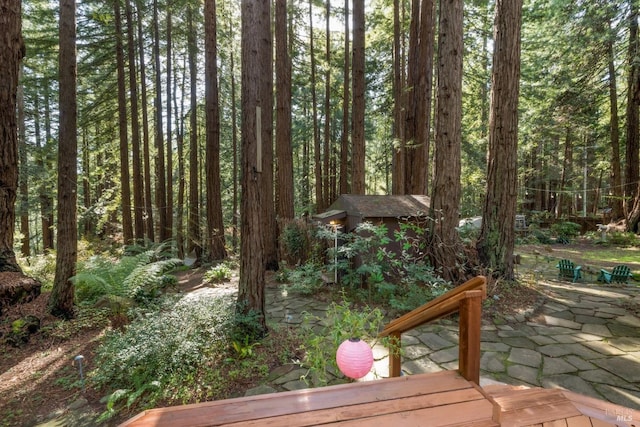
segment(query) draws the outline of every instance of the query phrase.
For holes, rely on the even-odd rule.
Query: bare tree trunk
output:
[[[138,47],[140,70],[141,99],[143,147],[144,201],[144,217],[146,234],[150,241],[155,241],[155,236],[152,191],[151,181],[150,148],[149,125],[147,107],[148,103],[146,77],[146,65],[144,49],[144,42],[142,26],[142,19],[137,19],[138,43]],[[136,0],[138,16],[142,16],[143,10],[142,0]],[[168,113],[168,122],[172,119]],[[170,59],[170,52],[168,49],[168,56]]]
[[[122,38],[123,30],[121,20],[120,0],[114,0],[114,20],[116,35],[116,56],[117,70],[119,126],[121,190],[122,220],[123,238],[124,244],[130,244],[133,240],[133,227],[131,213],[131,197],[129,163],[129,155],[126,100],[124,56]]]
[[[291,61],[289,55],[287,7],[287,0],[276,0],[275,6],[276,10],[275,14],[276,18],[275,32],[276,46],[276,94],[277,98],[276,113],[276,161],[277,169],[276,202],[277,215],[279,219],[294,219],[293,157],[291,139]]]
[[[185,194],[184,135],[184,93],[180,98],[180,111],[178,112],[176,88],[180,85],[177,84],[177,74],[174,74],[176,79],[173,86],[174,92],[172,97],[176,113],[175,117],[176,123],[176,140],[178,163],[178,194],[176,220],[176,244],[179,258],[185,258],[184,247],[184,216]],[[186,73],[184,63],[182,69],[182,79],[180,87],[185,87]]]
[[[162,243],[171,237],[168,227],[167,208],[165,158],[163,131],[162,99],[161,76],[160,51],[159,26],[158,7],[157,0],[153,0],[153,29],[155,68],[155,98],[154,102],[155,112],[155,123],[154,144],[156,149],[155,160],[156,196],[156,204],[159,220],[159,238]]]
[[[628,65],[627,105],[626,120],[627,124],[626,135],[626,158],[624,195],[625,199],[625,208],[628,213],[633,209],[633,199],[638,192],[640,173],[639,147],[640,145],[640,121],[639,117],[640,97],[640,65],[637,60],[640,50],[638,36],[638,6],[636,1],[630,0],[629,5],[630,9],[629,24]]]
[[[261,193],[264,189],[261,153],[261,149],[265,143],[262,139],[264,133],[261,127],[268,124],[263,121],[263,109],[268,108],[262,98],[266,93],[265,87],[269,86],[267,78],[271,71],[271,65],[263,57],[270,57],[271,43],[270,1],[256,2],[249,0],[242,0],[241,6],[242,84],[242,159],[241,240],[240,271],[237,309],[240,314],[254,313],[258,322],[259,334],[265,334],[267,329],[265,318],[265,296],[264,291],[265,283],[264,232],[263,228],[265,224],[262,218],[264,210],[261,204],[265,201]]]
[[[517,174],[518,105],[520,70],[520,36],[522,5],[522,0],[496,0],[494,32],[494,48],[489,125],[489,152],[488,159],[487,192],[484,205],[482,226],[477,246],[481,264],[508,280],[514,280],[515,213],[517,200]]]
[[[187,36],[188,56],[190,80],[190,113],[189,174],[189,203],[188,226],[188,254],[195,254],[195,258],[199,260],[202,253],[202,246],[200,234],[200,215],[199,206],[200,202],[199,193],[199,176],[197,121],[197,55],[196,30],[194,25],[193,6],[189,5],[187,8],[187,27],[188,31]]]
[[[134,27],[131,0],[125,0],[127,23],[128,45],[129,79],[129,87],[130,91],[129,95],[131,106],[131,132],[132,164],[132,172],[134,219],[134,237],[138,243],[142,243],[144,239],[144,192],[140,144],[140,130],[138,106],[138,85],[136,76],[135,57]]]
[[[238,148],[237,133],[236,88],[235,71],[233,49],[230,54],[231,93],[232,113],[232,143],[233,147],[232,151],[233,161],[232,173],[233,185],[233,196],[232,235],[232,244],[233,252],[236,253],[238,244]]]
[[[86,128],[83,128],[82,145],[82,176],[83,198],[83,204],[86,213],[82,222],[82,233],[85,237],[89,237],[93,232],[93,216],[89,214],[91,207],[91,190],[90,169],[91,171],[90,162],[90,154],[89,139],[87,135],[88,132]]]
[[[323,202],[322,204],[323,208],[329,206],[332,202],[331,198],[330,183],[330,167],[331,123],[331,83],[330,79],[331,73],[331,42],[330,19],[331,4],[330,0],[326,0],[325,27],[325,104],[324,109],[325,113],[323,154],[324,152],[323,163]]]
[[[349,177],[350,173],[349,168],[349,116],[350,94],[350,33],[349,24],[350,20],[349,15],[349,0],[345,0],[344,6],[345,22],[345,33],[344,57],[343,108],[342,134],[340,156],[340,177],[339,194],[345,194],[349,193]]]
[[[216,32],[217,28],[216,13],[216,0],[205,0],[205,86],[206,108],[206,199],[207,215],[207,241],[208,255],[211,260],[220,260],[226,258],[220,182],[220,130],[217,64],[217,43]]]
[[[316,211],[320,211],[324,208],[323,203],[324,198],[323,196],[322,177],[321,148],[319,134],[319,130],[317,108],[316,81],[316,66],[315,61],[314,38],[313,24],[312,7],[313,1],[309,0],[309,15],[310,47],[311,76],[312,106],[314,161],[315,194],[316,204]]]
[[[438,102],[436,122],[436,140],[434,186],[431,200],[433,221],[430,235],[433,240],[431,259],[434,266],[441,268],[443,277],[455,283],[464,278],[464,273],[459,266],[458,258],[462,251],[458,234],[456,228],[459,221],[459,208],[461,189],[460,179],[461,167],[461,129],[462,107],[461,91],[462,86],[463,20],[463,0],[443,0],[440,5],[438,64]]]
[[[264,73],[259,95],[262,117],[262,183],[263,187],[261,192],[263,213],[262,215],[264,235],[264,256],[265,266],[267,270],[277,271],[279,267],[276,217],[274,199],[274,174],[273,117],[274,102],[273,97],[273,44],[271,30],[271,1],[269,1],[269,7],[262,12],[269,21],[269,27],[262,30],[265,38],[258,56],[261,63],[259,67]]]
[[[77,72],[76,57],[76,37],[75,0],[60,0],[59,39],[60,48],[59,61],[59,107],[60,121],[58,153],[58,203],[56,269],[54,281],[48,304],[49,312],[57,317],[68,318],[74,317],[74,286],[70,278],[75,275],[77,258],[77,112],[76,79]]]
[[[566,200],[565,191],[573,185],[573,177],[571,172],[573,167],[573,146],[570,133],[570,129],[567,127],[565,135],[564,151],[562,173],[561,171],[560,190],[557,199],[555,213],[555,218],[561,218],[565,213],[568,204]],[[569,206],[569,212],[571,212],[570,208]]]
[[[366,190],[365,181],[365,145],[364,124],[365,102],[365,25],[364,0],[353,0],[353,66],[352,71],[353,81],[352,134],[352,194],[365,194]]]
[[[20,220],[20,230],[22,235],[21,244],[21,253],[23,257],[27,257],[31,255],[30,240],[29,213],[29,199],[28,195],[29,183],[29,175],[27,169],[28,165],[27,161],[28,157],[26,140],[25,117],[24,90],[23,84],[18,84],[16,98],[17,114],[19,165],[19,182],[20,202],[19,206]],[[22,74],[22,64],[19,69],[20,77]]]
[[[606,40],[608,54],[609,82],[610,114],[610,133],[611,155],[611,174],[610,178],[613,195],[612,205],[612,217],[616,220],[624,218],[623,199],[620,155],[619,124],[617,98],[617,87],[614,52],[612,35]],[[608,23],[610,35],[612,34],[611,21]]]
[[[399,0],[394,0],[393,5],[394,22],[393,77],[394,119],[394,142],[392,160],[393,167],[392,178],[392,194],[396,194],[400,195],[405,193],[405,183],[406,179],[405,174],[405,159],[406,161],[405,139],[406,106],[404,102],[405,99],[404,76],[405,71],[402,59],[402,50],[401,39],[404,35],[401,31],[400,9]]]
[[[166,223],[164,236],[165,235],[167,239],[171,239],[173,235],[173,206],[174,202],[173,187],[173,168],[172,127],[172,116],[171,99],[172,87],[171,83],[172,77],[172,34],[173,30],[172,17],[172,2],[168,0],[166,8],[167,12],[166,23],[167,36],[166,47],[167,51],[166,72],[166,92],[167,98],[166,103],[167,113],[167,126],[166,169],[166,200],[165,219]]]
[[[0,272],[22,272],[17,263],[13,247],[15,219],[15,204],[17,195],[18,179],[18,128],[16,120],[16,97],[18,89],[20,64],[25,52],[25,48],[21,32],[21,2],[14,0],[0,0],[0,8],[3,12],[0,16],[0,23],[3,29],[0,35],[0,80],[3,84],[0,88],[0,253]]]
[[[46,145],[41,143],[40,118],[40,96],[34,96],[34,110],[33,114],[34,122],[34,136],[36,147],[35,153],[36,155],[36,167],[40,182],[37,190],[40,209],[40,218],[42,238],[42,246],[43,252],[53,249],[52,224],[50,216],[51,208],[52,204],[51,199],[51,191],[47,191],[47,185],[49,181],[44,177],[48,172],[47,163],[48,153]],[[45,79],[45,88],[44,93],[47,92]]]
[[[409,61],[409,71],[407,81],[407,92],[408,96],[407,109],[407,117],[405,135],[405,185],[404,192],[410,194],[425,194],[427,190],[428,163],[430,138],[429,134],[432,96],[433,54],[435,33],[434,18],[435,9],[432,0],[413,0],[410,38]]]

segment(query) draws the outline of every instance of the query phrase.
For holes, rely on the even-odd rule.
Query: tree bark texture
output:
[[[220,175],[220,129],[219,106],[218,77],[217,70],[216,5],[215,0],[205,0],[205,84],[206,112],[206,174],[207,240],[208,255],[211,260],[223,260],[226,256],[222,208]]]
[[[127,21],[127,27],[128,41],[127,45],[129,72],[129,91],[131,118],[131,133],[132,167],[133,200],[134,216],[134,237],[138,243],[143,243],[145,235],[144,219],[144,190],[142,170],[140,139],[140,129],[138,99],[138,83],[136,74],[135,57],[134,27],[131,0],[125,0],[125,6]]]
[[[77,74],[76,55],[76,37],[75,0],[60,0],[60,36],[59,71],[60,93],[59,106],[60,118],[58,160],[58,200],[56,270],[53,286],[49,301],[49,311],[57,317],[68,318],[74,317],[74,286],[70,279],[76,273],[77,251],[77,114],[76,79]]]
[[[118,106],[119,146],[120,162],[122,225],[124,244],[130,244],[133,240],[133,228],[131,212],[131,197],[129,163],[129,151],[127,121],[126,92],[125,81],[124,49],[122,39],[123,30],[122,25],[122,18],[120,4],[120,0],[114,0],[114,19],[116,43],[116,62],[117,72]]]
[[[640,136],[640,64],[638,64],[637,57],[640,52],[638,36],[638,7],[636,1],[630,0],[629,33],[628,62],[627,106],[626,117],[627,124],[626,135],[626,150],[625,185],[624,189],[625,203],[625,208],[627,212],[631,211],[634,203],[640,202],[634,199],[639,192],[640,166],[639,156]]]
[[[0,272],[22,272],[16,261],[13,245],[15,220],[15,204],[17,195],[18,177],[18,132],[16,113],[16,99],[18,87],[20,65],[25,52],[21,29],[21,2],[16,0],[0,0],[0,27],[4,30],[0,31],[0,83],[0,128]]]
[[[257,317],[260,327],[266,333],[264,289],[265,285],[264,232],[263,210],[262,206],[263,200],[261,193],[264,188],[258,149],[262,136],[258,124],[265,125],[261,115],[265,100],[261,98],[265,93],[264,86],[268,85],[265,78],[272,68],[260,57],[271,54],[263,52],[271,49],[270,18],[270,1],[257,2],[249,0],[241,0],[241,26],[242,76],[241,89],[242,93],[241,180],[242,189],[241,208],[241,238],[240,271],[237,310],[243,314],[254,313]]]
[[[294,213],[293,156],[291,138],[291,62],[289,54],[287,8],[287,0],[276,0],[275,6],[276,26],[275,24],[276,56],[276,158],[277,173],[276,196],[276,203],[277,215],[279,219],[294,219]]]
[[[313,1],[309,0],[309,7],[310,55],[311,77],[312,105],[313,136],[314,156],[314,169],[315,187],[316,211],[319,212],[324,209],[323,202],[322,172],[321,153],[321,147],[319,134],[319,130],[317,106],[316,83],[316,71],[314,41],[313,20],[312,9]]]
[[[21,244],[21,256],[26,257],[31,256],[30,239],[29,208],[29,187],[28,158],[26,138],[24,87],[21,83],[17,89],[17,120],[18,134],[19,156],[19,190],[20,196],[19,200],[20,230],[22,235]],[[19,72],[20,77],[22,74],[22,65]]]
[[[189,5],[187,11],[187,22],[188,34],[187,38],[189,71],[190,79],[190,99],[189,160],[189,202],[188,225],[187,229],[188,233],[188,254],[194,254],[196,259],[200,259],[202,252],[202,245],[200,233],[200,212],[199,173],[198,148],[197,107],[198,100],[197,91],[197,53],[198,47],[196,42],[197,36],[194,24],[194,16],[192,8],[195,6]]]
[[[459,221],[459,209],[461,190],[460,178],[461,168],[461,129],[462,107],[461,91],[462,81],[463,27],[463,0],[445,0],[440,5],[438,71],[438,101],[436,122],[435,167],[433,194],[431,199],[433,220],[431,236],[433,240],[431,257],[434,266],[441,268],[443,277],[455,283],[461,281],[464,275],[458,265],[458,256],[462,251],[456,227]]]
[[[349,191],[349,176],[350,172],[349,167],[349,116],[350,94],[350,51],[349,0],[345,0],[344,6],[345,22],[345,42],[344,46],[343,101],[343,117],[340,156],[340,167],[339,194],[347,194]]]
[[[171,231],[168,225],[168,210],[167,203],[165,159],[164,139],[162,130],[163,126],[161,72],[160,43],[159,30],[158,1],[153,0],[153,24],[154,42],[153,46],[155,63],[155,96],[154,100],[155,114],[155,123],[154,144],[156,149],[155,162],[156,196],[156,204],[158,215],[158,232],[160,241],[163,242],[171,238]],[[194,37],[190,32],[188,37]]]
[[[405,141],[406,110],[405,99],[405,69],[403,59],[401,42],[404,32],[401,32],[400,7],[400,0],[394,0],[393,5],[393,12],[394,20],[393,29],[394,33],[393,52],[393,87],[394,109],[394,143],[392,157],[392,194],[400,195],[405,193],[405,172],[406,168],[405,163],[406,158]]]
[[[364,0],[353,0],[353,37],[352,92],[353,98],[352,115],[352,194],[365,194],[366,190],[365,181],[365,136],[364,132],[365,102],[365,23]]]
[[[477,245],[481,264],[508,280],[514,279],[514,261],[513,254],[515,243],[515,219],[517,196],[517,162],[518,110],[520,67],[520,36],[522,5],[522,0],[497,0],[494,29],[494,48],[489,125],[489,147],[487,181],[487,191],[484,205],[482,226]]]
[[[155,235],[151,178],[151,167],[149,127],[148,112],[147,108],[142,108],[142,138],[143,160],[144,190],[144,215],[146,235],[151,242],[155,241]],[[141,104],[144,106],[148,105],[147,87],[146,78],[146,65],[142,24],[142,19],[137,19],[139,64],[140,70]],[[143,7],[141,0],[136,1],[138,16],[141,16]],[[167,57],[171,58],[170,44],[168,41],[167,52]],[[172,120],[169,112],[167,120],[169,124]],[[168,74],[168,86],[170,87],[169,81],[170,76]],[[170,102],[168,102],[168,107],[170,106]],[[170,59],[166,62],[170,63]]]
[[[429,0],[413,0],[412,5],[412,16],[410,36],[409,61],[407,84],[407,90],[408,96],[404,151],[406,157],[404,162],[405,168],[404,177],[405,175],[404,194],[426,194],[427,188],[428,164],[430,137],[430,123],[432,95],[433,55],[435,34],[434,17],[435,11],[433,2]]]
[[[613,41],[614,34],[611,28],[611,19],[608,23],[608,28],[610,36],[606,42],[608,57],[609,85],[610,115],[610,134],[611,156],[611,169],[610,176],[613,199],[611,202],[612,212],[612,218],[616,221],[624,217],[622,184],[620,150],[619,126],[617,85],[615,65],[615,61]]]

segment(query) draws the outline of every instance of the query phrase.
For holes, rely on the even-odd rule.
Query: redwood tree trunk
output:
[[[241,9],[242,85],[242,131],[241,174],[242,178],[241,219],[241,238],[240,271],[237,305],[238,312],[242,314],[253,313],[258,321],[259,333],[266,333],[264,286],[265,288],[264,234],[262,216],[263,212],[261,191],[264,189],[262,169],[258,153],[258,146],[261,141],[260,124],[264,125],[262,118],[264,87],[268,85],[266,74],[270,73],[271,66],[261,59],[256,53],[271,48],[270,19],[270,1],[257,2],[250,0],[242,0]]]
[[[197,123],[197,57],[196,30],[194,25],[193,6],[189,5],[187,9],[187,24],[188,32],[187,39],[190,82],[190,115],[189,146],[190,150],[189,157],[189,203],[188,224],[187,228],[188,236],[188,255],[195,254],[195,259],[200,259],[202,252],[202,244],[200,234],[200,212],[199,173]]]
[[[520,37],[522,0],[497,0],[494,29],[494,49],[490,114],[489,121],[489,144],[487,190],[483,212],[483,221],[477,245],[481,264],[508,280],[514,280],[514,269],[513,254],[515,242],[515,218],[517,195],[517,162],[518,108],[520,68]]]
[[[459,221],[459,209],[461,189],[460,179],[461,167],[461,129],[462,107],[461,91],[462,86],[463,20],[463,0],[447,0],[440,3],[439,38],[438,81],[438,101],[436,123],[436,137],[434,186],[432,200],[432,223],[431,238],[433,238],[431,259],[434,266],[442,269],[443,277],[455,283],[463,280],[464,273],[458,266],[458,255],[462,252],[458,234],[456,228]]]
[[[145,237],[144,216],[144,195],[140,141],[140,129],[138,105],[138,86],[136,74],[135,59],[134,27],[131,0],[126,0],[125,6],[127,21],[128,46],[129,78],[131,122],[132,172],[133,196],[134,220],[134,237],[138,243],[142,243]]]
[[[353,78],[352,83],[353,87],[352,128],[352,194],[365,194],[366,189],[365,182],[365,142],[364,127],[365,105],[365,25],[364,0],[353,0],[353,55],[352,74]]]
[[[206,122],[206,164],[207,222],[208,232],[207,237],[208,255],[211,260],[220,260],[226,258],[220,182],[220,135],[219,102],[217,66],[216,11],[216,0],[205,0],[205,70]]]
[[[76,64],[75,0],[60,0],[60,35],[59,76],[60,87],[59,96],[60,127],[59,132],[58,165],[58,200],[56,270],[53,286],[49,301],[49,310],[53,315],[64,318],[74,318],[74,286],[70,279],[76,273],[77,251],[77,129]]]
[[[639,119],[640,115],[639,109],[640,105],[640,65],[637,60],[637,55],[639,54],[638,25],[638,9],[637,2],[630,0],[629,5],[630,8],[629,25],[630,30],[627,62],[628,60],[627,106],[626,153],[624,197],[625,195],[625,208],[628,213],[633,209],[634,198],[638,193],[638,182],[640,174],[639,148],[640,144],[640,123]]]
[[[130,182],[127,119],[124,58],[122,38],[123,31],[121,17],[120,0],[114,0],[114,19],[116,43],[116,56],[118,99],[119,150],[120,158],[122,220],[123,238],[125,244],[130,244],[133,239],[133,229],[131,211],[131,197]]]
[[[350,53],[349,6],[349,0],[345,0],[344,8],[345,20],[345,33],[344,58],[343,107],[343,118],[340,157],[340,167],[339,194],[347,194],[349,191],[349,150],[349,127],[350,83]]]
[[[15,205],[18,182],[18,147],[16,109],[16,101],[20,64],[25,52],[21,31],[21,2],[17,0],[0,0],[0,25],[3,29],[0,33],[0,95],[0,271],[22,272],[16,261],[13,245],[15,220]]]
[[[276,23],[275,28],[276,50],[276,99],[276,163],[277,167],[276,204],[278,219],[293,219],[294,213],[293,159],[291,140],[291,63],[289,55],[287,11],[287,0],[276,0]]]

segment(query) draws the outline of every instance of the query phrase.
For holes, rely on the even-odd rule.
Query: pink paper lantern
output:
[[[336,361],[341,372],[346,376],[353,379],[358,379],[363,377],[369,373],[372,367],[374,362],[372,349],[367,343],[357,338],[351,338],[343,342],[339,347],[336,354]]]

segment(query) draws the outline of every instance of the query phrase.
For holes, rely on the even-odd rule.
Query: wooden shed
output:
[[[399,255],[403,252],[402,243],[395,240],[395,231],[400,230],[400,223],[415,223],[427,216],[430,206],[430,200],[428,196],[420,195],[358,195],[344,194],[339,197],[326,211],[313,217],[316,220],[329,226],[336,227],[340,233],[351,233],[362,223],[367,222],[377,226],[385,224],[390,242],[386,245],[386,249]],[[353,259],[354,266],[360,265],[362,261],[359,255]],[[336,236],[336,247],[340,239]]]
[[[339,197],[325,212],[315,215],[314,219],[327,224],[338,224],[343,227],[342,232],[352,232],[360,223],[369,222],[375,225],[385,224],[390,232],[399,228],[398,222],[424,217],[428,214],[430,206],[430,200],[428,196],[420,195],[360,195],[344,194]]]

